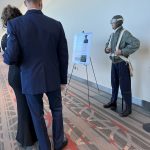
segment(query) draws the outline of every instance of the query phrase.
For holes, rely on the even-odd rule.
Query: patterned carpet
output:
[[[69,88],[66,97],[63,92],[63,104],[65,132],[69,140],[69,146],[64,150],[150,150],[150,134],[145,132],[142,128],[143,123],[148,123],[150,120],[150,113],[146,112],[137,106],[133,106],[133,113],[130,117],[126,118],[120,118],[117,113],[109,110],[103,109],[103,104],[108,102],[110,98],[110,95],[102,91],[98,92],[95,88],[90,87],[90,95],[91,107],[89,108],[87,97],[87,90],[86,85],[79,82],[73,79]],[[2,63],[0,63],[0,150],[22,150],[22,149],[15,140],[17,124],[16,106],[16,102],[15,97],[12,90],[9,86],[7,82],[7,75],[8,67]],[[49,112],[47,97],[44,95],[45,111],[45,118],[47,125],[49,133],[51,139],[51,115]],[[34,146],[33,150],[37,149]],[[120,103],[119,106],[120,109]]]

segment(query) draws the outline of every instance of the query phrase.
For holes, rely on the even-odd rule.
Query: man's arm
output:
[[[7,35],[8,33],[7,40],[7,47],[5,52],[3,56],[4,58],[4,62],[9,65],[18,64],[20,57],[20,50],[17,38],[14,30],[11,24],[11,22],[8,22],[7,27]]]
[[[62,24],[60,22],[60,35],[59,39],[58,52],[58,57],[59,63],[60,75],[61,83],[62,85],[67,84],[67,80],[68,68],[68,56],[69,58],[68,53],[68,47],[67,42],[64,31]]]
[[[108,46],[110,46],[111,38],[112,38],[112,34],[111,34],[108,41],[105,46],[105,50],[104,50],[106,54],[109,54],[111,52],[111,48]]]
[[[7,34],[4,34],[1,41],[1,47],[4,52],[7,46]]]
[[[122,49],[122,55],[125,56],[129,56],[130,55],[139,49],[140,45],[140,41],[136,38],[129,32],[127,30],[126,35],[126,42],[127,46],[126,47]]]

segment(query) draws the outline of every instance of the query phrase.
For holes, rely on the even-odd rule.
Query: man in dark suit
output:
[[[25,4],[28,9],[27,13],[25,15],[9,21],[7,27],[8,36],[7,49],[4,55],[4,62],[9,65],[15,64],[19,65],[21,69],[21,73],[22,91],[26,96],[34,124],[35,129],[38,139],[40,147],[40,150],[51,150],[51,143],[50,143],[43,115],[44,115],[42,98],[44,93],[48,96],[50,107],[52,113],[53,121],[53,132],[54,150],[60,150],[67,145],[67,140],[65,137],[64,132],[62,112],[62,107],[61,90],[64,89],[67,82],[68,58],[68,49],[64,31],[61,23],[44,15],[41,10],[42,8],[42,0],[25,0]]]

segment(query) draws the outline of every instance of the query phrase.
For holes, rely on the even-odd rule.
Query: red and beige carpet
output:
[[[108,102],[110,98],[110,95],[102,91],[98,92],[95,88],[90,87],[90,96],[91,106],[89,109],[87,94],[87,89],[86,85],[79,82],[75,80],[72,80],[66,96],[65,96],[63,92],[63,104],[65,132],[69,140],[69,143],[65,150],[150,150],[150,134],[145,132],[142,128],[143,123],[148,123],[150,120],[150,114],[145,112],[140,108],[136,106],[133,106],[133,113],[130,117],[126,118],[120,118],[117,113],[109,110],[103,109],[103,104]],[[7,82],[7,75],[8,67],[2,63],[0,63],[0,150],[23,150],[19,146],[15,139],[17,126],[16,103],[15,97],[12,90],[9,86]],[[44,97],[45,109],[45,118],[49,133],[51,139],[51,116],[48,105],[47,97]],[[35,150],[35,148],[32,149]]]

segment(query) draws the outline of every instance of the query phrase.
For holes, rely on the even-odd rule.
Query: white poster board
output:
[[[92,37],[92,33],[85,33],[84,32],[76,34],[74,40],[73,55],[73,59],[72,59],[74,64],[80,64],[89,65],[90,61],[90,53],[91,47]]]

